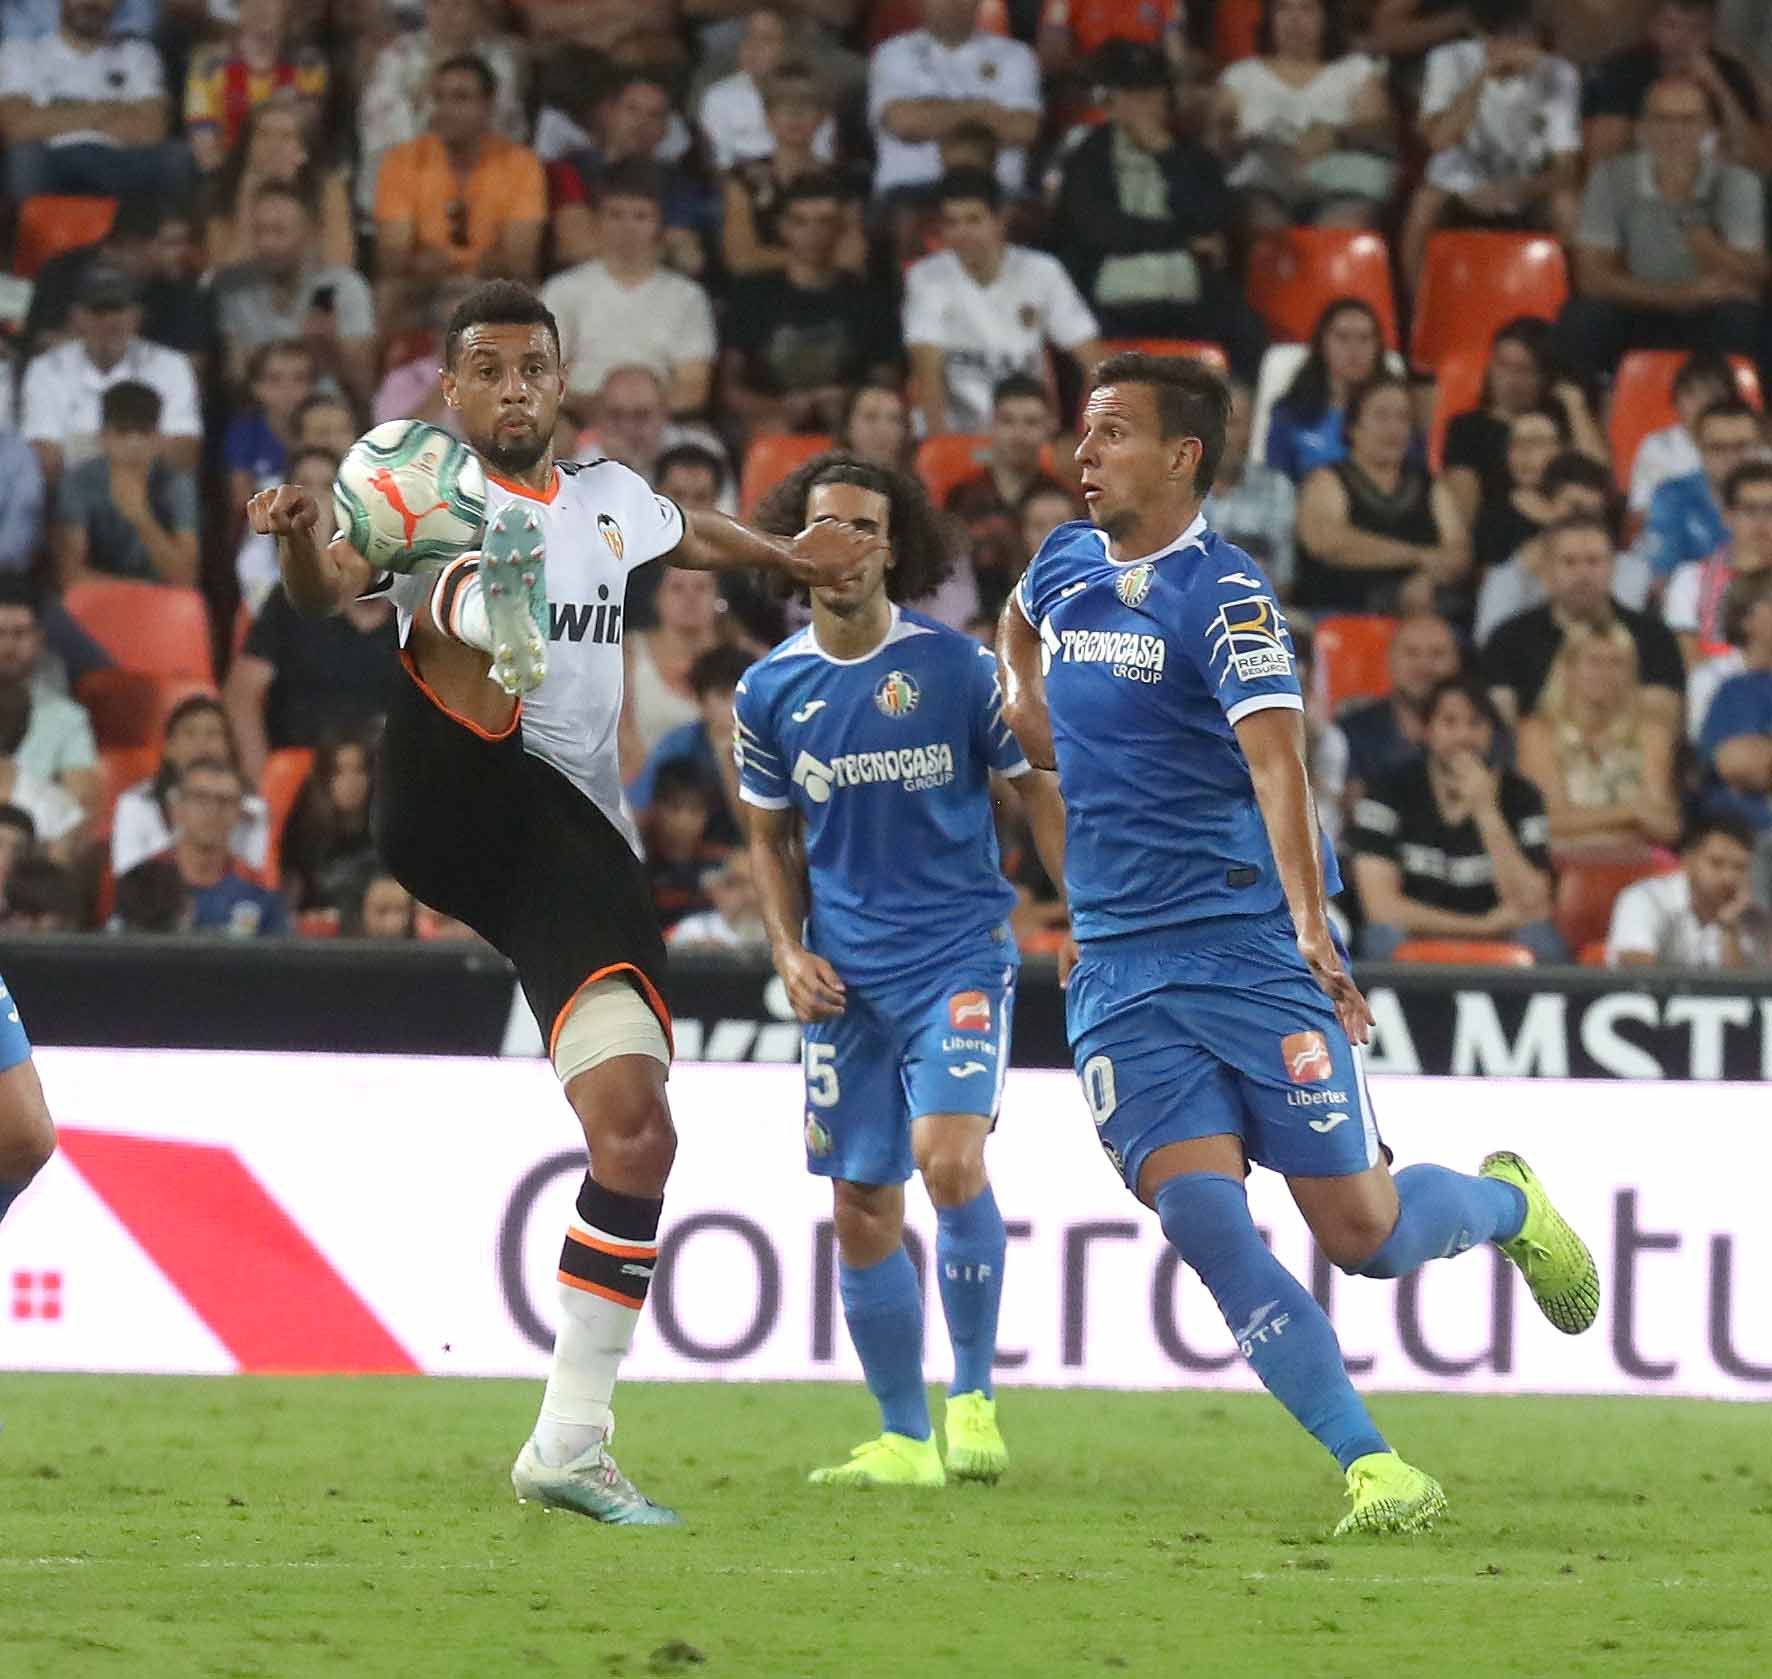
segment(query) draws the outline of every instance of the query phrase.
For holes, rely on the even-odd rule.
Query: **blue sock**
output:
[[[1255,1373],[1270,1392],[1345,1468],[1360,1456],[1389,1449],[1348,1378],[1335,1330],[1314,1298],[1271,1253],[1255,1228],[1241,1183],[1220,1173],[1189,1173],[1169,1180],[1158,1193],[1156,1205],[1166,1238],[1209,1289]]]
[[[858,1269],[840,1264],[840,1292],[847,1325],[864,1370],[868,1386],[880,1405],[884,1430],[922,1440],[932,1434],[922,1370],[923,1318],[915,1268],[903,1246],[872,1267]]]
[[[1467,1176],[1433,1164],[1416,1164],[1397,1172],[1395,1182],[1400,1204],[1398,1220],[1387,1240],[1357,1269],[1357,1274],[1377,1278],[1397,1278],[1411,1273],[1431,1259],[1452,1257],[1481,1242],[1508,1240],[1518,1234],[1526,1214],[1525,1196],[1516,1186],[1496,1179]]]
[[[992,1396],[992,1372],[1006,1245],[1005,1227],[989,1184],[972,1200],[960,1206],[937,1208],[937,1261],[942,1302],[953,1348],[954,1374],[949,1394],[977,1392]]]
[[[22,1194],[28,1183],[10,1184],[0,1183],[0,1220],[3,1220],[7,1212],[16,1199]]]

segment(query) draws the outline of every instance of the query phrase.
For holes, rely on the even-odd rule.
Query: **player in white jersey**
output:
[[[379,576],[342,537],[321,545],[316,498],[296,485],[259,493],[248,506],[254,530],[277,536],[283,584],[297,610],[322,616],[369,592],[389,591],[399,607],[404,673],[391,700],[377,795],[377,838],[387,864],[419,900],[464,921],[509,957],[548,1037],[553,1062],[591,1154],[559,1266],[562,1319],[540,1416],[511,1473],[518,1496],[622,1525],[659,1525],[679,1519],[638,1492],[610,1458],[613,1389],[653,1275],[663,1191],[676,1143],[664,1087],[670,1055],[670,1018],[660,990],[665,957],[630,822],[622,811],[615,741],[623,687],[622,639],[626,575],[659,556],[690,569],[770,568],[806,584],[851,576],[876,545],[857,533],[824,526],[783,544],[714,513],[683,511],[617,462],[556,463],[551,446],[566,378],[554,316],[527,287],[495,280],[464,299],[446,329],[442,390],[487,473],[489,522],[481,550],[424,573]]]

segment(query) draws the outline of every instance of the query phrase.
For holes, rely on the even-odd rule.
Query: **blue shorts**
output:
[[[32,1047],[23,1027],[16,1001],[11,996],[2,977],[0,980],[0,1071],[5,1071],[30,1059]]]
[[[1016,967],[997,954],[892,988],[849,989],[846,1011],[835,1019],[810,1024],[804,1029],[802,1058],[806,1081],[805,1136],[808,1169],[815,1174],[868,1185],[902,1184],[914,1171],[911,1122],[929,1113],[981,1114],[995,1120],[1009,1059]]]
[[[1332,1177],[1362,1172],[1379,1160],[1380,1144],[1360,1057],[1298,952],[1290,916],[1224,921],[1181,939],[1127,940],[1124,949],[1098,945],[1086,950],[1067,989],[1067,1023],[1074,1063],[1104,1148],[1134,1193],[1145,1158],[1167,1144],[1220,1134],[1238,1136],[1249,1159],[1287,1176]]]

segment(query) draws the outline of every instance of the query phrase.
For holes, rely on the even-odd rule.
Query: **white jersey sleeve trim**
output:
[[[1303,699],[1299,695],[1284,693],[1275,693],[1253,696],[1239,702],[1225,712],[1227,722],[1234,725],[1245,717],[1267,709],[1289,709],[1302,712],[1305,708]]]
[[[1018,587],[1010,592],[1023,619],[1032,628],[1038,628],[1031,615],[1028,607],[1022,598],[1020,588]]]
[[[784,796],[770,796],[755,791],[741,784],[739,791],[741,801],[765,810],[780,810],[789,808],[791,800]]]
[[[1032,763],[1024,758],[1013,765],[994,771],[1007,779],[1013,780],[1031,772],[1033,768]]]

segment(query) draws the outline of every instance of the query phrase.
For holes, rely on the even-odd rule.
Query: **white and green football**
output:
[[[334,505],[339,531],[376,570],[409,572],[429,562],[445,561],[479,545],[486,518],[486,484],[481,464],[471,449],[440,427],[413,420],[396,420],[377,425],[353,445],[342,462],[334,486]]]

